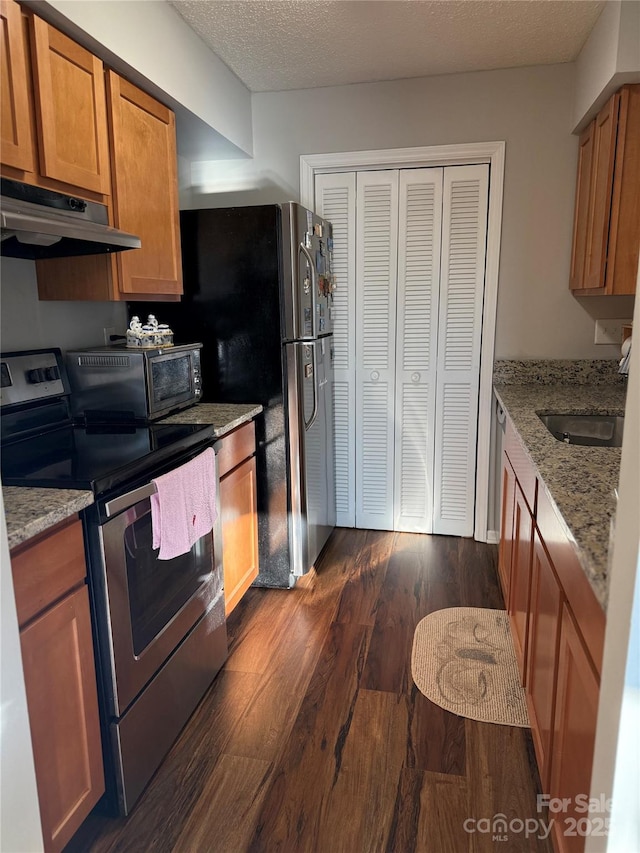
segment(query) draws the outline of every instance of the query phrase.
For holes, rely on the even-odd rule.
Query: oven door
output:
[[[102,552],[103,617],[106,623],[111,661],[110,712],[119,718],[144,687],[222,593],[222,573],[214,558],[213,533],[200,538],[188,553],[169,560],[159,560],[152,544],[151,506],[150,499],[156,488],[150,483],[105,504],[106,515],[111,516],[100,528]]]

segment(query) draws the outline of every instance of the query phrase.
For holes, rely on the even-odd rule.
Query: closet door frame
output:
[[[315,206],[315,178],[317,174],[351,171],[415,168],[479,164],[489,164],[490,178],[487,228],[487,242],[480,372],[480,384],[477,445],[476,496],[484,496],[483,500],[476,500],[474,530],[474,538],[479,541],[497,542],[497,531],[488,531],[488,519],[491,447],[491,424],[493,408],[492,378],[495,337],[499,260],[504,178],[505,141],[409,148],[302,155],[300,159],[300,186],[301,203],[312,210]]]

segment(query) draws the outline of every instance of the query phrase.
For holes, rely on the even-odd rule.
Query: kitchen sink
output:
[[[622,445],[624,422],[624,416],[604,415],[548,414],[538,416],[549,431],[558,440],[570,444],[594,446],[618,447]]]

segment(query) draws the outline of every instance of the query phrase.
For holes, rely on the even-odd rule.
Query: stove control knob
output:
[[[46,381],[55,381],[60,379],[59,370],[57,366],[51,366],[44,369],[45,377]]]
[[[38,384],[42,383],[46,381],[45,370],[44,368],[35,368],[27,371],[26,376],[27,382],[31,384]]]

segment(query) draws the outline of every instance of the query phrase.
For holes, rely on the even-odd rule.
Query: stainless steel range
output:
[[[170,560],[159,560],[152,539],[150,498],[155,491],[153,479],[197,457],[205,448],[214,446],[213,427],[151,423],[78,423],[71,420],[68,384],[59,349],[6,354],[1,357],[2,484],[92,490],[96,501],[83,512],[93,616],[95,648],[100,678],[101,713],[109,810],[128,813],[227,657],[227,650],[222,581],[220,511],[213,532],[201,537],[186,554]]]

